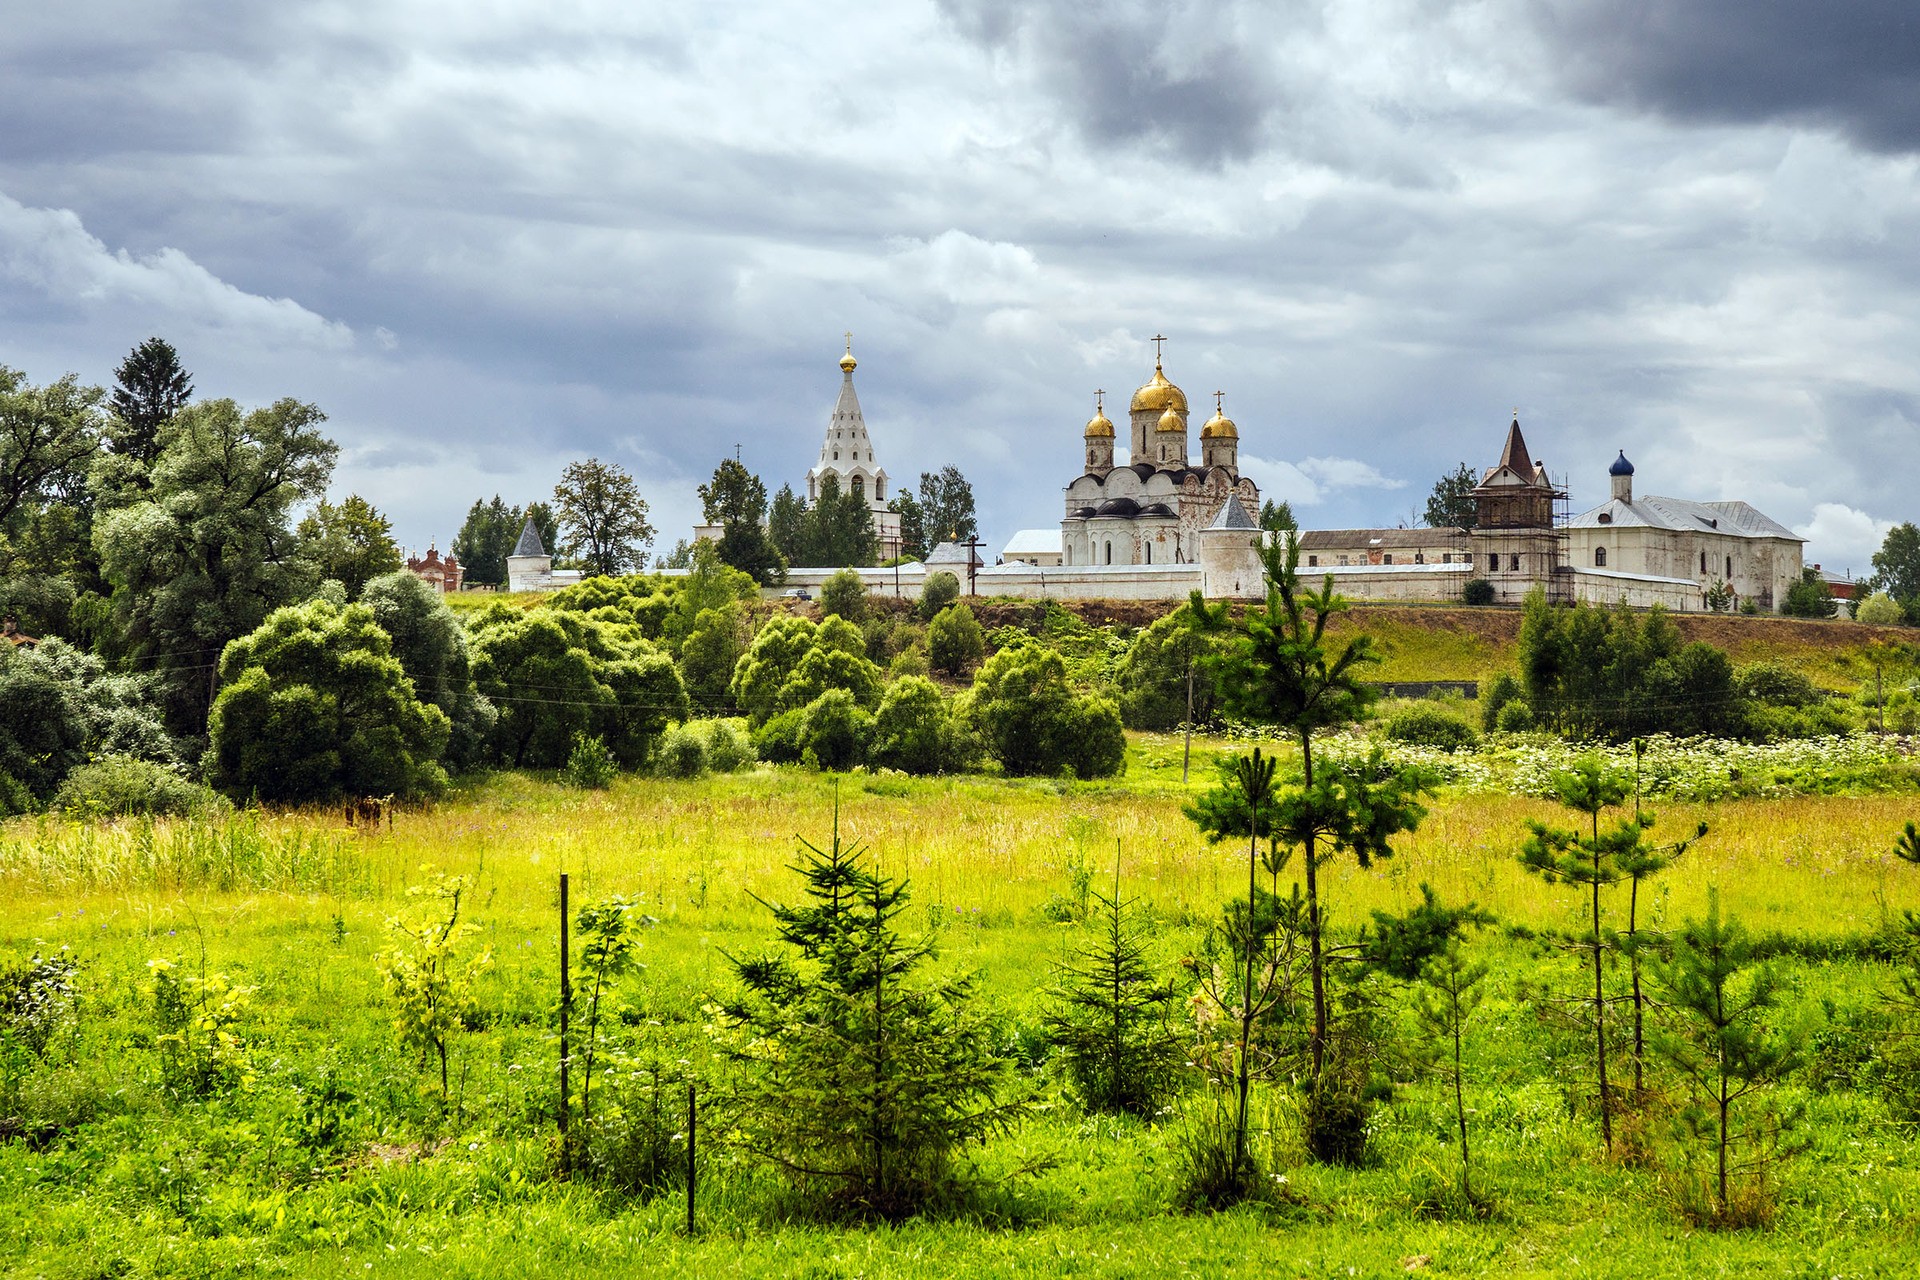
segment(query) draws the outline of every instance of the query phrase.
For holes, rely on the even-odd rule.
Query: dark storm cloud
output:
[[[1562,81],[1586,100],[1648,109],[1679,120],[1735,124],[1774,121],[1821,124],[1838,128],[1865,147],[1890,152],[1920,150],[1920,8],[1906,0],[1532,0],[1536,24],[1558,55]]]
[[[939,7],[959,32],[982,46],[1031,59],[1037,85],[1095,144],[1145,144],[1166,155],[1207,166],[1250,158],[1263,147],[1272,115],[1285,104],[1285,93],[1255,49],[1270,42],[1308,10],[1305,6],[1272,3],[1248,10],[1146,2],[1088,5],[1070,0],[938,0]]]

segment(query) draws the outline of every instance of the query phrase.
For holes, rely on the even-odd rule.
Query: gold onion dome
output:
[[[1097,407],[1095,416],[1088,421],[1083,434],[1087,438],[1105,437],[1110,438],[1115,435],[1115,429],[1113,423],[1104,413],[1103,408]]]
[[[1172,407],[1168,407],[1158,420],[1157,431],[1165,433],[1174,432],[1184,433],[1186,429],[1186,419],[1181,411]]]
[[[1188,401],[1181,389],[1166,379],[1157,359],[1153,379],[1136,391],[1130,405],[1130,412],[1157,411],[1173,409],[1183,414],[1188,411]]]
[[[850,373],[857,367],[857,362],[851,351],[851,341],[850,333],[847,337],[846,352],[838,363],[843,372]]]
[[[1202,439],[1217,438],[1237,438],[1237,425],[1217,408],[1215,413],[1205,424],[1200,432]]]

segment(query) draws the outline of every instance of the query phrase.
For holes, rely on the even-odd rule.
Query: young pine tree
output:
[[[1638,824],[1626,823],[1603,835],[1599,823],[1600,812],[1625,800],[1629,786],[1623,774],[1607,768],[1597,757],[1587,757],[1577,761],[1571,769],[1555,774],[1552,782],[1562,804],[1590,818],[1590,832],[1557,828],[1535,821],[1529,821],[1530,834],[1519,857],[1522,864],[1551,884],[1568,884],[1590,894],[1589,935],[1582,948],[1590,954],[1593,976],[1592,1023],[1595,1039],[1599,1108],[1604,1142],[1610,1154],[1613,1148],[1607,1045],[1604,964],[1607,945],[1602,926],[1601,890],[1616,883],[1621,875],[1616,855],[1639,840]]]
[[[721,1023],[740,1068],[737,1121],[751,1150],[782,1168],[802,1194],[830,1213],[902,1221],[963,1182],[957,1168],[960,1151],[1018,1118],[1024,1103],[1005,1100],[1009,1065],[995,1054],[987,1023],[974,1011],[970,987],[962,980],[934,982],[920,972],[933,953],[929,943],[904,940],[894,926],[908,899],[908,885],[866,868],[861,847],[841,843],[836,811],[832,843],[825,851],[802,840],[801,873],[808,903],[773,909],[784,952],[734,963],[743,993],[722,1008]]]
[[[1062,1058],[1076,1094],[1089,1111],[1152,1118],[1177,1087],[1184,1047],[1167,1023],[1178,996],[1171,986],[1157,977],[1135,923],[1134,902],[1121,898],[1117,864],[1112,897],[1091,891],[1097,905],[1092,932],[1072,962],[1059,966],[1055,1009],[1046,1016],[1048,1036]]]
[[[1369,637],[1359,633],[1336,650],[1324,633],[1332,619],[1351,606],[1334,591],[1330,574],[1318,593],[1300,583],[1298,540],[1280,538],[1263,548],[1267,595],[1265,605],[1247,610],[1243,634],[1226,657],[1213,661],[1227,710],[1237,718],[1282,726],[1293,736],[1301,757],[1301,780],[1279,795],[1276,831],[1284,843],[1303,850],[1313,1016],[1310,1046],[1314,1082],[1324,1075],[1328,1037],[1328,1005],[1323,915],[1317,875],[1322,862],[1340,849],[1352,852],[1364,867],[1373,857],[1390,855],[1389,837],[1414,827],[1425,813],[1415,798],[1431,784],[1424,775],[1394,772],[1377,758],[1352,770],[1316,761],[1314,733],[1360,719],[1372,694],[1358,677],[1365,664],[1379,660]],[[1190,811],[1190,815],[1207,830],[1204,818]]]
[[[1471,1205],[1474,1201],[1471,1179],[1468,1113],[1464,1103],[1464,1046],[1466,1029],[1484,996],[1480,988],[1489,971],[1484,964],[1468,961],[1458,943],[1450,943],[1422,969],[1415,997],[1415,1012],[1419,1022],[1436,1044],[1442,1075],[1453,1095],[1460,1152],[1462,1197]]]
[[[1746,1225],[1765,1216],[1763,1193],[1736,1205],[1732,1180],[1745,1171],[1760,1179],[1783,1152],[1782,1139],[1795,1114],[1767,1107],[1758,1119],[1749,1119],[1753,1099],[1770,1091],[1793,1067],[1796,1056],[1791,1042],[1768,1023],[1778,1004],[1778,978],[1768,966],[1754,967],[1755,947],[1742,925],[1720,913],[1717,891],[1711,891],[1706,919],[1687,921],[1675,939],[1671,961],[1652,966],[1670,1018],[1667,1027],[1657,1029],[1654,1043],[1661,1056],[1685,1077],[1694,1101],[1681,1117],[1688,1130],[1712,1150],[1714,1157],[1713,1221],[1722,1226]]]

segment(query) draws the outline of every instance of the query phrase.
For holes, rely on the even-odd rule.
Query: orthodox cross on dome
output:
[[[1222,414],[1222,401],[1224,393],[1222,390],[1217,390],[1211,394],[1214,394],[1216,401],[1216,415]]]
[[[847,354],[851,354],[851,330],[843,332],[846,342],[846,350]]]
[[[1104,389],[1096,389],[1096,415],[1103,415],[1103,405]]]
[[[1156,367],[1158,368],[1161,364],[1162,345],[1167,339],[1162,335],[1157,334],[1150,340],[1155,344],[1156,350]]]

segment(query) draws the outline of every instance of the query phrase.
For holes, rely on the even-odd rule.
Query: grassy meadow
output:
[[[1190,950],[1244,877],[1244,850],[1207,847],[1179,811],[1228,742],[1197,742],[1192,781],[1181,783],[1178,737],[1135,736],[1127,775],[1109,784],[823,775],[783,768],[684,782],[624,777],[608,792],[579,792],[538,776],[496,775],[381,829],[349,829],[333,811],[97,824],[25,818],[0,829],[0,939],[11,957],[66,948],[79,963],[78,1025],[37,1067],[11,1062],[6,1086],[43,1127],[0,1145],[0,1265],[13,1274],[581,1275],[596,1272],[801,1277],[1524,1274],[1892,1275],[1920,1256],[1920,1159],[1913,1127],[1878,1088],[1860,1028],[1877,1017],[1887,971],[1863,944],[1900,910],[1920,910],[1920,871],[1890,857],[1892,834],[1915,812],[1912,792],[1658,804],[1661,836],[1708,820],[1712,834],[1654,884],[1642,911],[1656,929],[1702,911],[1710,887],[1776,949],[1790,990],[1782,1016],[1815,1052],[1787,1092],[1808,1104],[1807,1152],[1783,1170],[1771,1229],[1705,1233],[1676,1209],[1674,1145],[1650,1130],[1635,1138],[1649,1158],[1608,1160],[1600,1145],[1580,1035],[1540,1017],[1528,990],[1577,990],[1576,962],[1538,935],[1580,925],[1579,896],[1528,876],[1514,860],[1527,818],[1563,820],[1547,801],[1506,795],[1446,792],[1393,858],[1365,870],[1343,860],[1322,881],[1337,933],[1417,901],[1421,882],[1501,917],[1472,944],[1495,970],[1468,1052],[1478,1176],[1495,1205],[1484,1222],[1447,1209],[1455,1163],[1446,1097],[1410,1069],[1375,1113],[1369,1165],[1345,1170],[1304,1160],[1286,1092],[1262,1090],[1260,1154],[1276,1183],[1272,1202],[1211,1216],[1171,1210],[1183,1118],[1152,1126],[1082,1115],[1033,1047],[1054,967],[1085,934],[1076,920],[1089,888],[1110,885],[1118,855],[1123,891],[1146,902],[1155,952],[1165,963]],[[793,901],[795,837],[826,841],[836,801],[842,830],[914,887],[909,922],[936,937],[943,971],[974,974],[1038,1103],[1029,1120],[976,1152],[982,1171],[1007,1177],[963,1215],[888,1228],[832,1228],[800,1220],[764,1167],[711,1136],[696,1237],[682,1235],[683,1193],[643,1201],[550,1178],[557,874],[570,873],[575,904],[616,893],[638,896],[655,919],[622,992],[635,1041],[698,1070],[711,1057],[702,1005],[729,985],[728,955],[751,954],[771,932],[764,901]],[[426,1098],[419,1063],[397,1046],[376,965],[391,916],[429,867],[472,877],[475,940],[495,957],[478,991],[482,1017],[453,1046],[453,1114]],[[234,1024],[247,1060],[245,1084],[207,1100],[176,1099],[160,1088],[146,987],[149,961],[163,958],[251,989]],[[337,1134],[326,1159],[306,1157],[322,1098]]]

